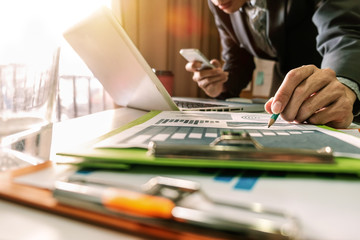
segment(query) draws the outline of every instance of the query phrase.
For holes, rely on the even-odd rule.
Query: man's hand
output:
[[[265,105],[265,110],[269,113],[281,113],[281,117],[286,121],[307,122],[313,124],[322,124],[337,128],[345,128],[349,126],[353,119],[353,105],[356,99],[355,93],[350,89],[337,80],[335,72],[330,69],[319,69],[313,65],[307,65],[292,70],[287,74],[282,84],[279,88],[274,97],[269,100]]]
[[[222,70],[220,62],[214,59],[210,62],[216,67],[213,69],[208,69],[200,70],[201,66],[201,62],[188,62],[185,67],[186,71],[193,72],[193,79],[198,85],[208,96],[212,97],[216,97],[220,95],[224,90],[224,84],[228,78],[228,72],[225,72]]]

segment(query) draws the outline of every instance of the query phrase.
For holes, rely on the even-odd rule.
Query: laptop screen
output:
[[[109,8],[103,7],[64,33],[64,37],[87,65],[94,75],[101,83],[118,105],[144,110],[179,110],[162,84],[146,61],[128,36]]]

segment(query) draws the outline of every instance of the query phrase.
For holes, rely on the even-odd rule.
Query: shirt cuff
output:
[[[338,80],[343,84],[352,90],[356,95],[357,99],[354,104],[353,111],[354,116],[356,116],[360,115],[360,92],[359,85],[355,82],[343,77],[337,77]]]

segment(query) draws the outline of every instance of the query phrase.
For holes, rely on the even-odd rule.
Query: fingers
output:
[[[329,93],[332,93],[331,96],[328,94],[329,101],[327,101],[332,103],[327,105],[327,106],[320,109],[310,116],[307,121],[312,124],[324,124],[336,128],[346,128],[350,125],[353,120],[353,105],[356,99],[355,93],[350,89],[344,85],[339,82],[334,81],[329,87]]]
[[[285,77],[284,81],[283,82],[276,93],[273,100],[271,108],[273,113],[281,113],[287,105],[291,98],[295,90],[298,86],[300,84],[311,75],[316,71],[316,67],[312,65],[308,65],[291,70]],[[298,91],[298,95],[301,95],[302,93]]]
[[[269,100],[265,105],[265,110],[270,113],[281,113],[282,118],[287,121],[306,122],[313,124],[325,124],[333,127],[340,128],[347,127],[353,120],[352,108],[356,98],[355,93],[337,80],[335,71],[328,69],[319,69],[312,65],[308,65],[290,71],[286,76],[283,83],[278,90],[274,97]]]
[[[195,62],[188,62],[185,66],[186,71],[191,72],[195,72],[199,71],[200,67],[201,69],[202,63],[198,61],[193,61]]]
[[[221,70],[221,69],[217,68],[215,69],[199,71],[201,72],[195,72],[193,76],[193,80],[199,84],[197,85],[205,91],[205,93],[211,97],[217,97],[221,92],[223,88],[223,84],[227,81],[228,73]]]
[[[224,88],[224,84],[221,82],[215,82],[213,83],[208,85],[207,87],[203,88],[204,92],[209,96],[212,97],[216,97],[220,95],[223,91]]]
[[[206,94],[211,97],[217,97],[223,90],[223,84],[227,81],[228,73],[223,71],[221,67],[221,64],[218,60],[214,59],[210,63],[216,67],[212,69],[204,69],[200,70],[202,66],[202,63],[197,61],[189,62],[185,65],[185,69],[190,72],[193,72],[193,81],[197,83],[200,88],[203,89]]]
[[[221,68],[222,66],[220,62],[216,59],[213,59],[209,62],[217,68]]]
[[[325,108],[323,108],[319,110],[315,113],[311,115],[307,122],[312,124],[321,125],[326,125],[335,128],[339,129],[343,128],[347,128],[352,122],[353,121],[352,106],[351,104],[346,103],[340,99],[340,100],[335,102],[329,106]]]
[[[197,81],[198,86],[202,88],[203,89],[207,88],[210,85],[223,80],[220,75],[210,75],[212,76],[203,77],[199,77],[195,78],[195,76],[193,79],[196,83]],[[196,75],[198,74],[194,74],[194,76]]]
[[[198,61],[193,61],[195,62],[188,62],[185,66],[186,71],[192,72],[196,72],[201,71],[203,70],[200,70],[202,66],[202,63]],[[222,66],[220,62],[216,59],[214,59],[209,62],[217,68],[221,68]]]
[[[294,118],[295,121],[300,122],[305,122],[308,118],[321,109],[328,107],[341,98],[343,94],[342,87],[346,87],[341,84],[341,83],[337,81],[330,81],[324,84],[324,86],[319,90],[303,100],[303,101],[297,112],[293,111],[289,114],[290,110],[293,106],[291,104],[291,100],[288,106],[290,107],[288,112],[286,108],[284,115],[287,117]],[[296,97],[294,94],[294,98]]]
[[[340,84],[336,77],[335,72],[329,69],[316,69],[313,73],[306,78],[299,84],[296,87],[293,91],[292,95],[282,113],[284,118],[291,121],[296,120],[301,122],[310,116],[315,112],[320,109],[329,105],[335,100],[335,95],[333,91],[335,91],[334,85]]]

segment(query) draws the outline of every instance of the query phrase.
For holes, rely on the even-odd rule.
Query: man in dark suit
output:
[[[247,86],[252,77],[252,73],[255,67],[253,57],[272,60],[276,61],[274,72],[271,94],[276,94],[265,105],[266,111],[270,113],[281,113],[282,118],[288,121],[307,122],[314,124],[324,124],[337,128],[346,128],[352,122],[354,115],[359,114],[360,108],[360,4],[358,0],[208,0],[210,9],[213,14],[221,38],[224,67],[215,59],[211,60],[216,69],[198,71],[200,63],[196,62],[188,63],[185,68],[190,72],[194,72],[193,79],[210,97],[223,98],[239,96],[240,91]]]

